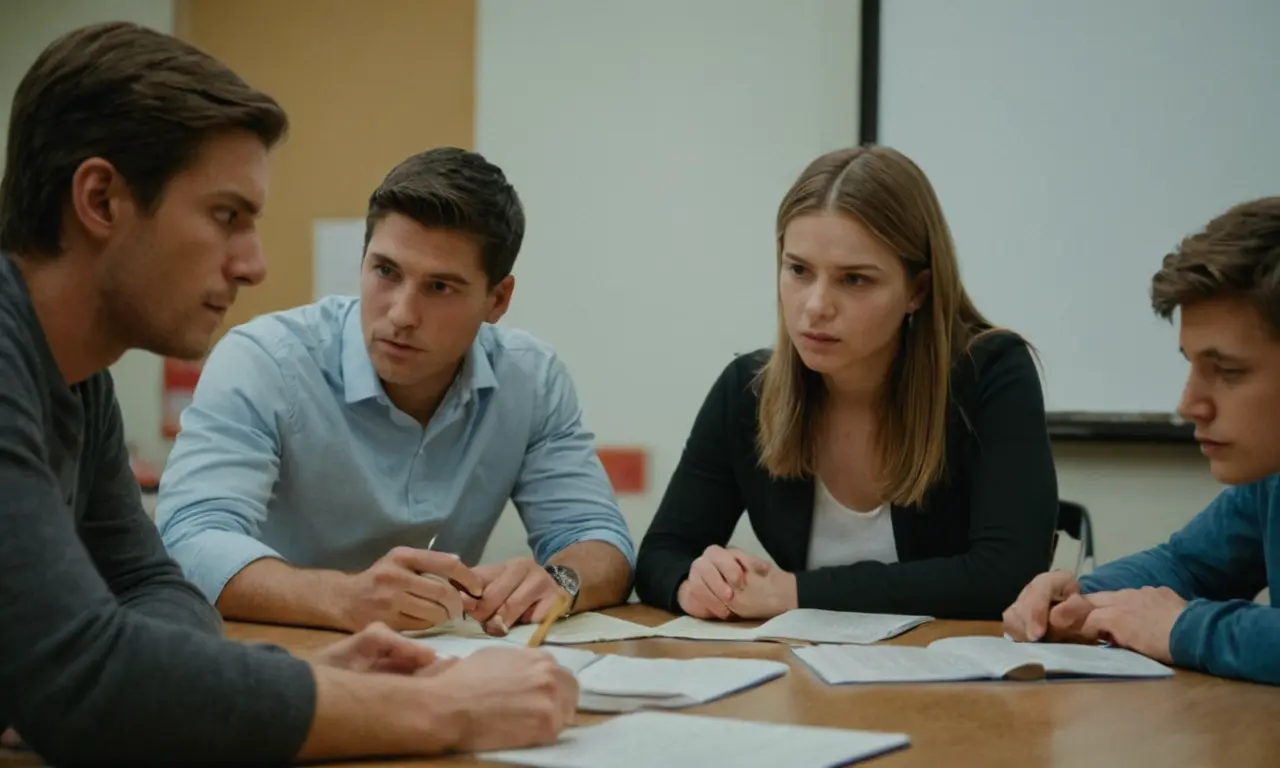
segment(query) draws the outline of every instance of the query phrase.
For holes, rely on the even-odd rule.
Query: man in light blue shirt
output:
[[[514,285],[511,270],[525,231],[521,203],[500,170],[477,154],[447,147],[415,155],[394,168],[370,198],[359,298],[332,297],[296,309],[265,315],[230,331],[210,355],[162,478],[156,518],[165,543],[186,574],[227,618],[357,630],[377,620],[397,629],[422,629],[467,613],[500,635],[519,622],[538,621],[557,604],[576,612],[623,602],[630,590],[635,555],[632,541],[594,447],[566,367],[548,346],[525,333],[495,325],[509,306]],[[495,565],[475,566],[508,499],[514,503],[527,529],[532,555]]]
[[[1152,284],[1152,300],[1157,313],[1167,319],[1180,310],[1180,345],[1191,366],[1178,411],[1193,424],[1214,478],[1231,486],[1163,545],[1109,563],[1078,580],[1069,572],[1050,572],[1036,577],[1004,615],[1004,630],[1016,640],[1107,641],[1168,663],[1226,677],[1280,685],[1280,207],[1280,196],[1244,202],[1219,216],[1166,257]],[[1269,585],[1270,605],[1254,601]]]

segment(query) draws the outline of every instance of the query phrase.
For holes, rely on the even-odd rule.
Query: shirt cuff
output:
[[[172,553],[182,566],[186,577],[194,583],[212,604],[216,603],[226,585],[236,574],[255,561],[266,558],[284,559],[279,553],[260,541],[244,534],[220,530],[206,530],[189,541],[175,547]]]

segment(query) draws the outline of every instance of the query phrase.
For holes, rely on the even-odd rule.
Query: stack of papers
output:
[[[657,636],[686,639],[724,641],[773,641],[793,643],[868,644],[891,638],[932,620],[932,617],[831,611],[812,609],[795,609],[782,614],[754,628],[747,628],[728,623],[707,621],[684,616],[655,628]]]
[[[982,680],[1038,680],[1048,678],[1157,678],[1173,676],[1173,669],[1140,654],[1117,648],[1071,644],[1019,643],[1000,637],[955,637],[935,641],[925,648],[893,646],[856,647],[827,645],[792,649],[793,653],[829,684],[926,682]]]
[[[480,650],[493,647],[511,649],[519,646],[509,641],[498,639],[441,635],[420,638],[416,641],[431,648],[438,654],[447,657],[464,658]],[[542,646],[540,650],[547,652],[563,667],[576,675],[599,658],[598,654],[582,649]]]
[[[737,768],[832,768],[849,765],[910,744],[907,735],[766,723],[662,712],[641,712],[617,717],[599,725],[566,730],[558,743],[542,747],[484,753],[477,756],[488,761],[538,768],[596,768],[603,765],[615,768],[705,768],[722,765]]]
[[[656,658],[640,658],[608,654],[602,656],[578,675],[580,687],[579,710],[598,712],[628,712],[648,707],[665,708],[681,708],[706,703],[762,684],[785,675],[789,669],[785,663],[765,660],[721,658],[676,659]]]

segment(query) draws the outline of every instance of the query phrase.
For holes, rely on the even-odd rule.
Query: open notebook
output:
[[[663,712],[643,712],[619,716],[599,725],[567,729],[557,743],[541,747],[483,753],[477,756],[488,761],[538,768],[596,768],[601,765],[616,768],[705,768],[722,765],[737,768],[834,768],[848,765],[909,745],[909,738],[905,734],[884,733],[755,722],[734,719]]]
[[[698,640],[727,641],[768,641],[799,643],[868,644],[891,638],[929,621],[932,617],[831,611],[812,609],[796,609],[784,613],[754,628],[738,626],[732,623],[706,621],[686,616],[678,618],[654,628],[656,636]]]
[[[766,660],[723,658],[674,659],[633,657],[609,654],[598,654],[587,650],[543,645],[541,649],[551,654],[559,664],[573,673],[579,682],[580,694],[578,708],[584,711],[616,713],[648,708],[683,708],[708,702],[757,686],[786,674],[790,668],[785,664]],[[435,636],[416,639],[443,656],[463,658],[486,648],[511,648],[514,644],[505,640],[469,637]]]
[[[975,636],[947,638],[935,641],[927,647],[880,646],[860,647],[824,645],[791,649],[793,653],[829,684],[923,682],[985,680],[1035,680],[1049,678],[1159,678],[1173,675],[1173,669],[1134,652],[1117,648],[1071,644],[1019,643],[1000,637]]]

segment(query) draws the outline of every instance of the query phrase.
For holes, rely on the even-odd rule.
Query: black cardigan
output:
[[[868,562],[806,570],[814,500],[813,480],[776,480],[761,467],[756,446],[758,393],[752,383],[769,350],[737,357],[722,373],[700,409],[681,458],[638,554],[636,586],[641,601],[679,614],[677,591],[694,560],[711,544],[726,546],[745,507],[757,538],[780,567],[796,574],[799,607],[955,618],[996,619],[1035,575],[1049,569],[1057,509],[1057,480],[1047,430],[1041,384],[1029,349],[1017,335],[998,331],[979,340],[954,365],[947,433],[946,476],[929,490],[922,505],[906,508],[894,505],[891,512],[899,563]]]

